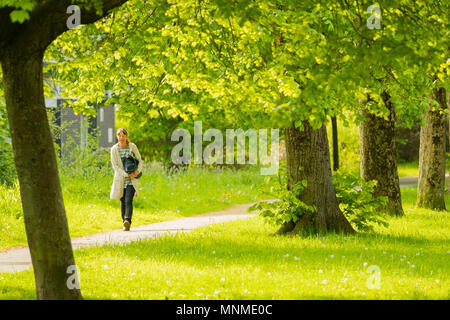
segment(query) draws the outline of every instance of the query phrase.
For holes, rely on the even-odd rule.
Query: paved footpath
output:
[[[255,213],[250,214],[245,211],[252,204],[237,205],[228,209],[169,221],[160,222],[142,226],[134,227],[128,232],[121,231],[123,229],[77,238],[72,238],[72,245],[74,250],[82,247],[97,246],[108,244],[122,244],[143,239],[154,238],[169,234],[180,232],[187,232],[193,229],[211,224],[247,218],[255,215]],[[16,272],[26,270],[31,267],[31,259],[28,247],[23,247],[19,249],[13,248],[0,253],[0,272]],[[400,186],[405,187],[417,184],[417,177],[402,177],[400,180]],[[448,180],[448,175],[445,176]]]
[[[74,250],[79,248],[93,246],[101,246],[107,244],[123,244],[144,239],[160,237],[167,234],[172,234],[180,232],[187,232],[193,229],[211,224],[224,222],[256,216],[255,212],[250,214],[246,212],[247,208],[252,204],[241,204],[222,211],[212,212],[193,216],[179,219],[155,223],[131,228],[129,232],[125,232],[121,229],[83,237],[72,239],[72,245]],[[28,247],[23,247],[19,249],[13,248],[0,253],[0,272],[17,272],[29,269],[32,266],[30,253]]]

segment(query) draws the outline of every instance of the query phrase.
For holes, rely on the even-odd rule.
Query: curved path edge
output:
[[[126,232],[121,229],[76,238],[72,238],[72,246],[74,250],[85,247],[109,245],[121,245],[140,240],[159,237],[180,232],[188,232],[194,229],[216,223],[220,223],[234,220],[247,218],[257,215],[254,213],[247,213],[247,209],[254,203],[236,205],[227,209],[183,218],[166,221],[135,227]],[[3,252],[0,252],[0,273],[10,273],[23,271],[29,269],[32,265],[30,253],[28,247],[21,247],[19,248],[10,248]]]

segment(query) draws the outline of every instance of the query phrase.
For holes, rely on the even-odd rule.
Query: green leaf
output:
[[[22,23],[30,18],[28,12],[23,10],[14,10],[10,13],[11,21],[13,22],[17,22]]]

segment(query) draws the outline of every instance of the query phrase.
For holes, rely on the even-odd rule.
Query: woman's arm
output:
[[[117,172],[122,176],[125,177],[129,176],[123,169],[123,167],[119,164],[117,163],[116,158],[114,154],[114,150],[112,147],[111,152],[111,161],[113,169]]]

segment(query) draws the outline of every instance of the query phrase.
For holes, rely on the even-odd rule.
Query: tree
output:
[[[56,162],[56,158],[45,109],[43,89],[43,59],[45,48],[61,34],[67,30],[68,7],[73,3],[69,0],[31,1],[0,1],[0,58],[3,74],[4,91],[16,167],[19,180],[26,232],[31,255],[38,299],[81,299],[80,289],[69,289],[67,285],[68,267],[75,265]],[[84,4],[81,11],[81,23],[86,24],[91,23],[106,15],[108,11],[126,2],[119,0],[95,1],[95,6]]]
[[[365,110],[362,111],[364,115],[365,119],[360,126],[360,171],[361,177],[367,181],[376,180],[377,184],[374,189],[373,197],[388,196],[388,203],[379,209],[387,212],[392,215],[397,216],[403,215],[400,189],[397,165],[397,154],[395,136],[395,131],[396,115],[394,107],[387,92],[383,92],[382,97],[385,104],[389,111],[388,119],[374,115]]]
[[[314,29],[318,26],[323,27],[317,14],[320,8],[311,1],[301,4],[293,2],[284,5],[276,1],[266,2],[236,1],[232,7],[221,1],[198,3],[182,0],[166,4],[133,1],[133,6],[125,6],[114,19],[122,22],[99,24],[76,34],[78,41],[85,48],[96,48],[91,54],[101,58],[96,61],[77,59],[79,50],[67,49],[64,55],[74,59],[70,69],[62,70],[61,79],[65,79],[64,86],[74,93],[81,90],[91,100],[97,99],[99,79],[104,85],[113,84],[115,95],[111,101],[121,105],[121,110],[130,114],[144,131],[155,118],[171,118],[180,117],[185,123],[196,119],[211,123],[216,127],[246,125],[256,129],[266,126],[286,128],[287,139],[295,144],[288,149],[295,150],[302,147],[295,138],[300,132],[299,126],[303,121],[307,130],[303,138],[322,144],[319,149],[326,148],[326,152],[311,154],[310,161],[317,164],[304,173],[311,182],[307,188],[313,194],[323,194],[322,185],[313,183],[318,175],[327,177],[326,191],[331,194],[324,203],[333,198],[334,191],[332,184],[328,146],[323,130],[327,116],[336,109],[326,106],[332,102],[327,88],[330,64],[324,63],[328,53],[323,35]],[[337,205],[336,198],[330,208],[314,203],[318,198],[309,198],[319,210],[315,215],[328,217],[328,211],[333,217],[338,216],[345,220]],[[339,230],[340,226],[331,224],[327,227],[322,223],[315,231]],[[59,50],[53,50],[51,59],[61,60]],[[297,172],[288,172],[295,179],[301,175]],[[136,10],[146,13],[139,17],[133,14]],[[297,171],[293,163],[287,168]],[[93,84],[95,78],[96,91],[91,89]],[[74,66],[80,69],[74,73]]]
[[[115,94],[110,101],[121,105],[121,109],[140,122],[152,122],[154,118],[181,118],[184,122],[196,119],[221,121],[219,115],[234,121],[235,125],[246,124],[254,128],[268,126],[283,128],[294,143],[303,130],[307,130],[304,139],[325,142],[323,138],[319,139],[321,128],[331,116],[342,115],[342,106],[354,111],[356,115],[361,107],[357,98],[365,100],[364,108],[370,113],[384,118],[391,114],[386,105],[395,106],[395,114],[407,118],[418,118],[422,109],[423,87],[422,55],[423,45],[430,37],[428,30],[422,26],[414,36],[409,36],[409,21],[415,19],[417,2],[404,1],[399,5],[390,2],[384,9],[390,14],[383,17],[384,30],[368,30],[364,21],[371,15],[363,12],[370,2],[359,3],[355,6],[346,2],[304,1],[273,1],[255,2],[243,0],[233,2],[231,6],[223,1],[196,2],[180,0],[162,4],[135,0],[133,6],[125,7],[111,21],[84,29],[72,42],[82,45],[65,50],[79,70],[62,70],[69,92],[83,92],[91,100],[95,100],[104,87],[110,85]],[[96,48],[91,54],[100,58],[95,60],[78,58],[87,48]],[[316,160],[323,166],[317,173],[328,172],[329,162],[317,154]],[[304,195],[311,190],[319,195],[323,191],[318,184],[309,183]],[[437,19],[444,16],[439,14],[432,18],[434,35],[445,19],[438,23]],[[427,9],[420,12],[420,18],[429,13],[426,3],[422,1],[418,5]],[[315,171],[310,169],[307,180],[315,181]],[[317,215],[333,221],[323,210]],[[290,179],[301,176],[296,172],[289,172]],[[382,92],[389,94],[390,99],[383,101]],[[288,165],[289,170],[300,170],[294,165]],[[146,14],[135,16],[136,9]],[[400,195],[399,188],[394,188],[395,195]],[[55,60],[61,59],[55,49]],[[302,146],[298,144],[289,149],[294,150]],[[330,208],[335,208],[334,203],[330,201]]]
[[[379,27],[369,31],[363,11],[369,10],[369,3],[362,1],[355,6],[345,1],[342,8],[355,18],[347,21],[351,24],[352,43],[348,42],[344,49],[351,57],[354,72],[359,74],[358,89],[355,93],[359,100],[362,117],[361,132],[361,176],[366,179],[374,179],[378,182],[373,194],[389,197],[386,209],[390,214],[398,216],[403,215],[396,159],[395,128],[398,117],[409,126],[415,119],[420,119],[425,111],[426,96],[434,86],[427,77],[442,64],[448,50],[444,35],[448,29],[448,5],[435,2],[415,1],[417,2],[403,1],[399,3],[386,2],[377,7],[382,16],[371,16],[380,19]]]
[[[445,88],[433,89],[433,96],[431,99],[437,102],[438,106],[430,105],[425,117],[425,125],[421,127],[420,134],[419,167],[418,192],[416,205],[419,207],[441,210],[445,210],[445,173],[446,141],[446,127],[447,105],[446,92]]]
[[[286,143],[287,171],[291,176],[288,182],[288,189],[293,190],[294,185],[300,181],[307,180],[307,186],[301,194],[300,198],[305,204],[315,206],[316,210],[304,212],[298,221],[285,223],[278,232],[280,234],[288,232],[295,234],[304,232],[323,233],[332,231],[353,234],[354,230],[340,209],[337,201],[332,179],[327,134],[325,126],[314,130],[307,121],[304,121],[302,130],[293,126],[285,130]]]

